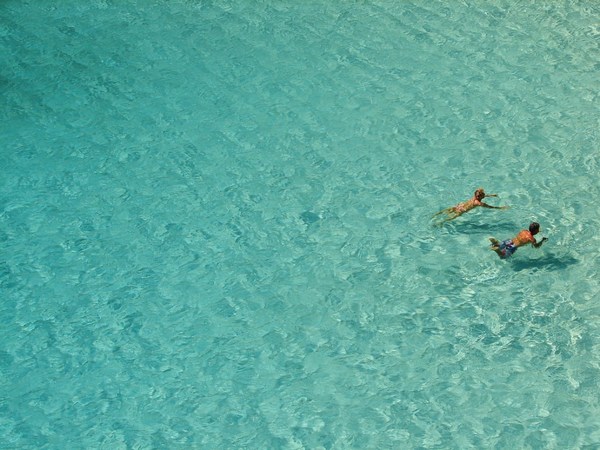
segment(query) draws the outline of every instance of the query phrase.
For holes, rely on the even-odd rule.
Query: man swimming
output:
[[[516,252],[517,248],[525,245],[532,244],[534,248],[539,248],[548,239],[544,236],[539,243],[534,237],[540,230],[540,225],[536,222],[532,222],[529,226],[529,230],[521,230],[515,238],[500,242],[494,238],[489,238],[491,242],[491,250],[495,251],[501,259],[506,259],[512,256]]]
[[[454,219],[467,212],[477,207],[483,207],[493,209],[508,209],[508,206],[502,206],[498,207],[487,204],[481,201],[486,197],[497,197],[497,194],[486,194],[483,188],[478,188],[475,192],[472,198],[455,206],[447,208],[435,214],[433,217],[446,213],[447,217],[439,223],[441,224]]]

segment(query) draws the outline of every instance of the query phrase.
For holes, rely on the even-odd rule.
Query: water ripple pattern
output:
[[[0,6],[0,448],[211,449],[468,449],[472,448],[571,449],[600,447],[600,162],[599,131],[600,7],[595,1],[308,1],[152,0],[28,1],[4,0]],[[432,227],[431,214],[468,198],[480,186],[500,195],[489,203],[511,205],[507,211],[475,210],[441,227]],[[523,248],[505,262],[488,249],[488,237],[510,238],[535,219],[549,239],[541,249]]]

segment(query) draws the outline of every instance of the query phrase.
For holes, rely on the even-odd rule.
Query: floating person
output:
[[[508,206],[493,206],[481,201],[486,197],[498,197],[497,194],[486,194],[483,188],[479,188],[474,192],[474,196],[470,199],[466,201],[438,212],[433,217],[444,214],[448,217],[438,223],[439,224],[452,220],[477,207],[481,207],[493,209],[508,209]]]
[[[506,259],[512,256],[518,248],[525,245],[532,244],[533,247],[538,248],[547,240],[547,237],[543,237],[540,242],[537,242],[534,236],[540,231],[540,225],[536,222],[532,222],[529,226],[528,230],[522,230],[512,239],[505,240],[501,242],[494,238],[489,238],[491,245],[490,249],[496,252],[501,259]]]

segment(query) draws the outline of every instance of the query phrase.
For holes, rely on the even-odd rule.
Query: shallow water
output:
[[[600,8],[591,2],[387,2],[257,2],[243,6],[227,1],[159,1],[23,2],[8,0],[0,5],[0,159],[0,316],[3,324],[0,351],[0,434],[3,448],[589,448],[600,446],[600,311],[598,89]],[[479,185],[500,196],[489,203],[512,206],[506,211],[476,210],[442,227],[432,226],[431,214],[470,197]],[[541,249],[522,248],[508,262],[488,250],[488,237],[510,238],[536,219],[549,239]]]

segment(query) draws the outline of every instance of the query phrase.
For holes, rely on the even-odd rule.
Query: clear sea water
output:
[[[301,1],[156,0],[28,1],[6,0],[0,3],[0,448],[29,449],[470,449],[600,449],[600,152],[599,135],[600,3],[589,1]],[[512,206],[508,211],[475,210],[442,227],[432,227],[431,214],[468,198],[480,186],[500,196],[489,203]],[[507,262],[488,249],[488,237],[510,238],[535,219],[549,239],[541,249],[522,248]]]

